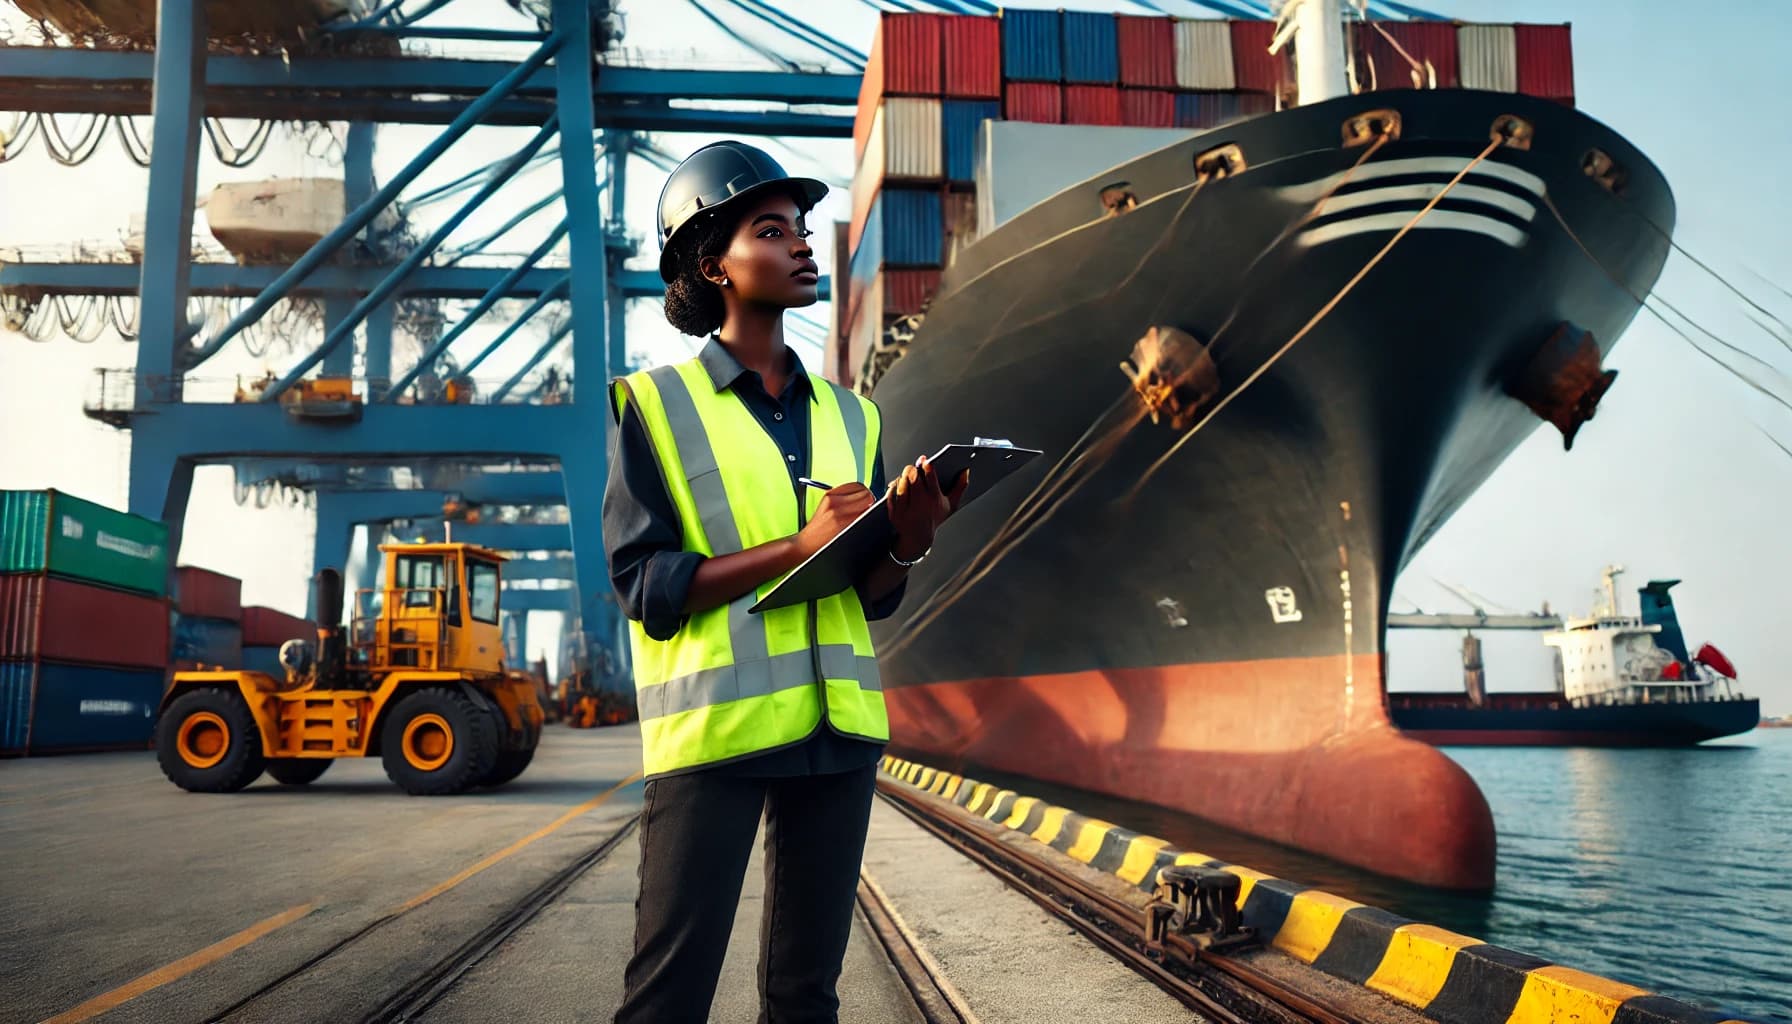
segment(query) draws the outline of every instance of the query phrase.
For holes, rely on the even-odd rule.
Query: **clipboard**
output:
[[[854,586],[889,550],[895,535],[886,510],[887,492],[821,549],[791,571],[748,611],[754,613],[825,598]],[[928,460],[944,486],[949,486],[966,469],[974,470],[959,510],[1041,455],[1042,451],[1016,447],[1005,441],[976,438],[972,444],[947,444]]]

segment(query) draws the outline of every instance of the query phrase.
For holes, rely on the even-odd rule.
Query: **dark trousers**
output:
[[[849,936],[875,778],[875,765],[842,773],[781,778],[745,778],[703,772],[648,781],[639,829],[641,850],[634,953],[625,971],[625,994],[615,1024],[701,1024],[707,1019],[729,938],[752,845],[762,812],[766,822],[764,909],[761,923],[758,980],[761,1024],[835,1023],[838,1018],[837,984]]]

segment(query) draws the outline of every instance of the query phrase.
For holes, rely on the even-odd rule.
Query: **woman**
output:
[[[604,511],[606,547],[614,585],[629,619],[646,778],[635,943],[617,1023],[706,1021],[760,816],[766,823],[765,890],[758,971],[762,1022],[835,1021],[836,986],[846,945],[875,776],[888,728],[867,621],[892,614],[901,601],[906,571],[929,551],[935,531],[957,506],[967,478],[945,490],[923,460],[902,469],[886,505],[896,537],[888,556],[853,588],[818,601],[756,614],[746,611],[764,591],[866,511],[885,488],[878,409],[871,401],[807,372],[783,337],[783,312],[815,303],[818,279],[804,217],[827,190],[819,181],[791,177],[765,152],[731,140],[698,149],[672,173],[659,201],[666,316],[680,332],[709,339],[696,359],[629,375],[611,388],[617,423]]]

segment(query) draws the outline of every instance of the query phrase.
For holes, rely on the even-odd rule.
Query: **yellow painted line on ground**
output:
[[[93,1018],[145,993],[186,976],[278,929],[311,913],[316,904],[306,904],[291,908],[198,951],[139,977],[128,983],[87,1001],[61,1014],[47,1019],[43,1024],[73,1024]]]
[[[1509,1024],[1553,1024],[1557,1022],[1574,1022],[1578,1024],[1610,1024],[1620,1005],[1628,998],[1649,994],[1646,990],[1558,965],[1551,965],[1529,971],[1514,1010],[1507,1019]]]
[[[1442,990],[1457,953],[1464,947],[1480,944],[1480,940],[1426,924],[1408,924],[1397,927],[1380,964],[1364,985],[1407,1004],[1421,1008],[1428,1006]]]
[[[461,883],[561,828],[573,820],[606,802],[619,791],[642,778],[642,772],[636,772],[604,792],[574,807],[541,829],[490,855],[439,884],[429,889],[396,908],[395,913],[406,912],[448,891]]]

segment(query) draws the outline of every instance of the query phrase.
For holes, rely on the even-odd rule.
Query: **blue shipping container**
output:
[[[243,646],[240,666],[246,670],[263,672],[278,681],[285,679],[285,670],[279,661],[279,648],[274,646]]]
[[[1178,93],[1175,98],[1175,127],[1206,129],[1237,119],[1274,112],[1274,99],[1269,94],[1230,92],[1205,92],[1201,93]]]
[[[174,616],[172,656],[175,660],[197,661],[209,665],[221,665],[228,669],[238,667],[242,657],[242,629],[240,623],[193,616]]]
[[[29,752],[147,746],[152,739],[157,710],[164,690],[165,672],[160,669],[126,670],[38,661],[6,663],[0,683],[7,709],[7,734],[3,741],[8,752],[21,752],[26,737],[18,734],[11,711],[19,702],[17,691],[22,690],[30,705]]]
[[[903,190],[887,188],[882,193],[882,242],[884,263],[891,266],[936,267],[941,264],[943,252],[943,213],[941,196],[938,190]]]
[[[851,295],[857,296],[869,289],[883,261],[883,197],[888,190],[881,190],[874,198],[858,243],[849,261],[849,275],[851,283]]]
[[[1119,79],[1117,24],[1112,14],[1080,12],[1063,12],[1064,81],[1071,83],[1092,84],[1117,84]]]
[[[29,729],[31,696],[31,686],[38,663],[31,661],[0,661],[0,755],[18,755],[24,753]]]
[[[1058,11],[1004,9],[1000,15],[1003,69],[1004,79],[1011,81],[1057,82],[1063,78],[1061,22]]]
[[[948,180],[955,182],[969,182],[974,180],[975,152],[978,130],[983,120],[1001,118],[1001,103],[994,101],[966,101],[946,100],[943,109],[945,170]]]

